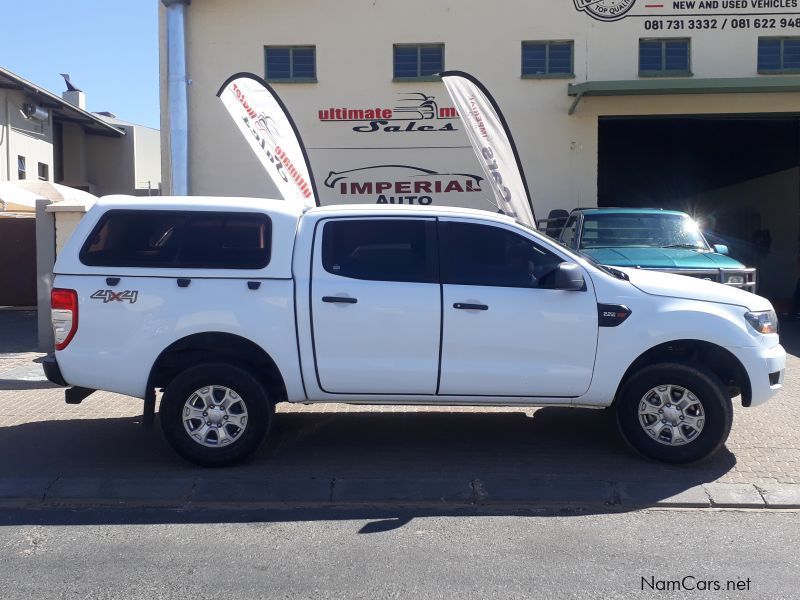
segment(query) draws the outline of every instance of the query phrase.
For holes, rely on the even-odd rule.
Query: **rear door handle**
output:
[[[456,309],[469,310],[480,310],[484,311],[489,309],[488,305],[481,304],[461,303],[454,303],[452,307]]]
[[[321,301],[328,303],[338,303],[353,304],[357,303],[357,298],[338,296],[324,296]]]

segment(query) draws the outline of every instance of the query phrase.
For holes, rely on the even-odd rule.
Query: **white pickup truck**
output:
[[[624,439],[645,456],[676,463],[696,461],[716,452],[727,439],[733,419],[732,397],[748,408],[763,403],[782,387],[785,362],[772,305],[763,297],[712,282],[640,270],[603,267],[507,217],[477,210],[398,206],[343,206],[303,209],[283,201],[228,198],[109,198],[99,201],[86,215],[57,259],[51,304],[57,351],[44,362],[48,379],[68,388],[66,401],[76,403],[97,389],[143,398],[151,410],[161,388],[160,421],[168,442],[186,459],[207,466],[236,462],[253,453],[267,436],[276,402],[451,405],[613,407]]]

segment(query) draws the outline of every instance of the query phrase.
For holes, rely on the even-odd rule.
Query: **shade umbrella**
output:
[[[82,203],[88,206],[92,205],[97,200],[97,196],[85,191],[60,184],[39,180],[23,180],[23,181],[12,182],[22,189],[35,194],[37,198],[43,198],[56,202],[65,200]]]
[[[38,195],[19,186],[14,182],[0,182],[0,211],[7,212],[35,212],[36,202]]]

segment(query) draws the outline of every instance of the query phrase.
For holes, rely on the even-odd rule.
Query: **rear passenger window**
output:
[[[87,266],[120,267],[241,269],[259,269],[269,264],[271,249],[271,221],[266,215],[255,213],[195,211],[147,211],[111,210],[102,217],[80,251],[80,261]]]
[[[471,223],[441,222],[440,226],[441,254],[441,276],[443,284],[536,288],[553,288],[555,267],[563,261],[526,237],[499,227]]]
[[[323,229],[322,260],[324,269],[331,274],[357,279],[404,282],[438,283],[436,248],[436,222],[431,220],[373,219],[351,219],[327,222]]]

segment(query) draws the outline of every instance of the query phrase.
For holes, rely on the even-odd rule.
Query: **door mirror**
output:
[[[720,244],[716,244],[712,247],[716,253],[724,255],[728,255],[729,251],[729,250],[727,245]]]
[[[580,267],[575,263],[562,262],[556,266],[554,285],[554,289],[569,291],[584,291],[586,288],[585,281]]]

